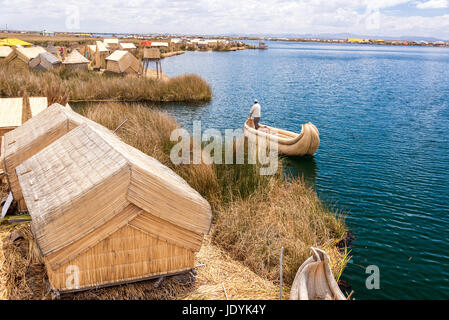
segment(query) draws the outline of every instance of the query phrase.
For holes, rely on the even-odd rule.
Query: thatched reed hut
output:
[[[106,47],[103,42],[99,41],[96,41],[96,45],[88,45],[87,48],[89,59],[92,60],[91,65],[93,68],[98,69],[106,69],[106,59],[108,55],[109,57],[109,51]]]
[[[82,124],[21,164],[17,169],[23,194],[32,219],[31,226],[37,244],[43,257],[52,289],[58,291],[72,291],[124,283],[184,272],[194,268],[195,252],[200,249],[204,234],[208,233],[211,222],[211,210],[209,204],[179,176],[157,161],[123,142],[117,137],[86,124]]]
[[[33,59],[29,62],[29,66],[34,69],[43,71],[47,71],[51,69],[60,67],[61,65],[61,61],[54,55],[49,52],[43,52],[45,53],[40,53],[37,57]]]
[[[161,54],[160,49],[156,48],[151,48],[145,47],[144,49],[143,58],[145,59],[149,59],[153,60],[155,59],[159,59],[161,58]]]
[[[140,74],[142,71],[142,65],[140,61],[133,55],[130,52],[122,50],[115,50],[111,55],[106,58],[107,65],[106,66],[106,70],[110,72],[121,74]]]
[[[89,63],[91,62],[76,50],[74,50],[63,60],[62,64],[67,67],[73,69],[78,69],[87,70]]]
[[[97,51],[102,55],[106,55],[106,57],[109,53],[109,51],[107,48],[104,44],[104,43],[100,41],[96,41],[96,43],[92,45],[87,45],[87,49],[89,58],[91,60],[93,60],[95,55]]]
[[[59,104],[54,104],[47,108],[47,98],[41,98],[41,103],[38,108],[32,102],[33,117],[22,125],[20,120],[21,114],[18,110],[22,108],[21,104],[7,109],[12,110],[16,110],[15,122],[16,126],[12,127],[3,137],[2,143],[1,158],[2,167],[6,174],[9,186],[14,198],[18,204],[18,210],[22,212],[27,210],[17,176],[16,167],[29,158],[74,128],[83,123],[89,123],[90,125],[103,127],[71,110],[71,108],[64,107]],[[34,100],[36,98],[30,98],[30,102]],[[6,109],[6,105],[0,111]],[[41,113],[35,115],[38,110]],[[21,98],[16,99],[21,101]]]
[[[13,70],[23,70],[29,69],[29,64],[31,60],[35,58],[40,54],[46,52],[44,48],[37,46],[33,47],[26,47],[28,48],[20,47],[15,47],[12,52],[5,58],[1,61],[5,63]]]
[[[33,46],[35,47],[26,47],[28,48],[20,47],[16,47],[15,50],[20,58],[28,63],[33,59],[37,57],[40,54],[46,52],[46,51],[43,47],[37,46]]]

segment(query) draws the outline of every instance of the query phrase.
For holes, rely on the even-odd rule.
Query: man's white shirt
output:
[[[261,107],[259,103],[255,103],[252,107],[250,112],[254,118],[259,117],[260,119],[261,115]]]

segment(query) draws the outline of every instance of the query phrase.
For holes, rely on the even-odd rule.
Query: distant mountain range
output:
[[[384,36],[375,36],[347,33],[337,33],[333,34],[327,33],[322,34],[244,34],[246,35],[238,34],[232,35],[227,33],[227,36],[237,36],[260,37],[285,38],[307,38],[330,39],[338,39],[357,38],[379,40],[398,40],[421,41],[449,41],[433,37],[413,36],[402,36],[398,37]]]

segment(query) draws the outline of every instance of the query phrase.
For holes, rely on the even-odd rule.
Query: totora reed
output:
[[[83,70],[73,70],[63,67],[46,72],[42,72],[30,70],[17,70],[10,68],[5,64],[0,63],[0,97],[17,97],[22,96],[25,90],[29,96],[45,96],[48,92],[48,87],[55,87],[68,96],[68,101],[117,101],[140,102],[146,101],[157,102],[194,102],[209,101],[212,97],[211,87],[200,77],[196,75],[183,75],[160,81],[155,79],[133,76],[126,76],[107,74]]]

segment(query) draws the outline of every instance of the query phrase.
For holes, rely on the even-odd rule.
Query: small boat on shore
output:
[[[313,255],[303,263],[298,270],[292,285],[290,295],[290,300],[346,300],[345,296],[341,291],[332,273],[329,263],[329,258],[325,251],[320,249],[311,247]]]
[[[317,150],[320,143],[319,132],[317,128],[310,122],[302,125],[302,128],[300,134],[260,124],[259,130],[255,130],[253,119],[248,119],[245,123],[244,127],[245,137],[264,137],[274,142],[278,142],[278,153],[289,156],[296,156],[313,155]]]

